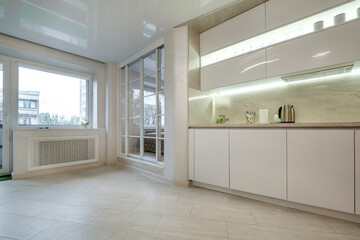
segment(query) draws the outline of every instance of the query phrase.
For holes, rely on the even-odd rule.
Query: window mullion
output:
[[[144,58],[141,58],[140,61],[140,102],[141,100],[140,107],[140,158],[143,159],[144,157],[144,79],[143,74],[144,76]]]
[[[161,152],[159,153],[160,146],[159,145],[159,117],[158,119],[159,111],[159,97],[158,93],[160,88],[159,83],[159,72],[160,71],[156,70],[156,117],[155,115],[156,121],[156,160],[158,161],[160,160]],[[158,69],[159,68],[160,56],[159,57],[160,52],[158,48],[156,50],[156,69]]]
[[[129,152],[129,144],[128,129],[129,113],[128,115],[129,105],[129,101],[128,97],[129,93],[128,94],[129,88],[128,89],[129,83],[129,75],[128,73],[129,69],[128,65],[126,66],[125,67],[125,104],[126,102],[125,107],[125,155],[128,156]]]

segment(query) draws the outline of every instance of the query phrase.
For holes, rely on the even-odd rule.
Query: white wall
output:
[[[93,75],[93,110],[92,123],[95,128],[102,129],[106,129],[107,135],[103,137],[99,152],[101,152],[100,157],[101,164],[105,162],[109,155],[109,160],[114,161],[116,154],[116,111],[115,107],[116,103],[116,68],[115,64],[107,64],[68,53],[57,50],[47,47],[23,40],[0,34],[0,55],[26,60],[88,74]],[[17,117],[17,109],[10,109],[10,130],[17,128],[16,115]],[[25,164],[23,160],[19,162],[14,162],[13,164],[18,173],[25,173],[23,164]],[[67,132],[62,130],[54,132],[46,131],[43,134],[50,136],[61,136]],[[27,147],[22,143],[16,143],[11,151],[19,151]],[[17,79],[12,74],[11,85],[17,86]],[[10,102],[10,106],[15,105],[14,98]],[[30,131],[27,137],[32,136]],[[108,142],[112,144],[107,145]]]

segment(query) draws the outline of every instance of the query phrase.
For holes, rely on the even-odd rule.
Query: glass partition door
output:
[[[0,56],[0,176],[10,174],[11,169],[10,165],[9,148],[9,138],[8,113],[9,109],[8,105],[9,93],[9,59]]]

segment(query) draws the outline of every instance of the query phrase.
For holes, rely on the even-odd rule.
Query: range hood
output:
[[[338,67],[334,67],[321,70],[317,70],[315,71],[297,74],[285,76],[282,76],[281,79],[285,82],[289,83],[307,80],[324,77],[333,76],[341,74],[346,74],[351,72],[354,66],[354,64],[349,64],[351,65],[347,65]]]

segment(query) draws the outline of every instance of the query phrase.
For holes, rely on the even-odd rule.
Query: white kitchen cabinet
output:
[[[233,58],[210,65],[201,68],[201,90],[206,90],[236,84],[247,82],[254,80],[262,79],[266,77],[265,50],[263,49],[237,57]]]
[[[286,200],[286,130],[255,130],[252,129],[248,130],[230,130],[230,188],[236,190],[272,197]]]
[[[195,167],[194,169],[195,173],[194,177],[195,181],[196,181],[222,187],[229,188],[229,130],[219,129],[195,129],[195,134],[194,139],[195,145],[195,151],[194,155]]]
[[[307,35],[267,48],[267,61],[272,61],[267,64],[267,77],[279,76],[291,73],[301,72],[301,71],[323,67],[355,61],[360,59],[360,20],[354,20],[354,21],[337,26],[315,33]]]
[[[258,6],[235,17],[212,28],[200,34],[200,52],[201,56],[239,42],[260,34],[265,32],[265,3]]]
[[[271,0],[266,3],[266,29],[267,31],[287,24],[314,14],[348,1],[349,0],[300,0]]]
[[[354,130],[287,130],[287,137],[288,176],[288,200],[291,201],[350,213],[354,213]]]
[[[356,201],[355,205],[356,213],[360,215],[360,130],[356,130],[355,133],[355,188],[355,197]]]
[[[190,129],[189,132],[189,140],[188,144],[189,154],[189,164],[188,168],[189,172],[188,171],[189,180],[194,180],[194,156],[195,151],[194,140],[194,129]]]

